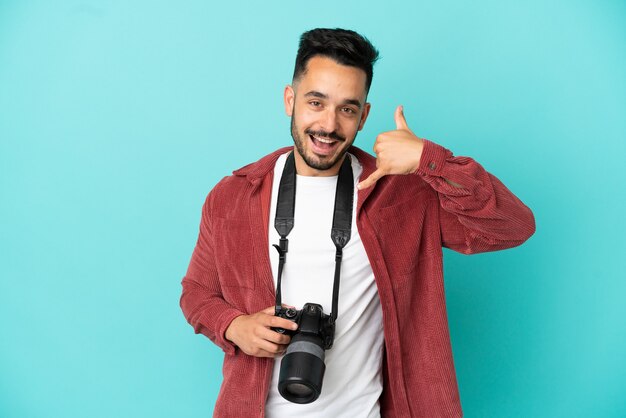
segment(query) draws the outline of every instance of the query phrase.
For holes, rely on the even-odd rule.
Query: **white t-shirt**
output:
[[[337,320],[333,347],[325,353],[326,368],[320,397],[310,404],[298,404],[287,401],[279,394],[277,386],[282,357],[276,358],[266,408],[266,417],[271,418],[296,417],[300,418],[339,417],[353,418],[357,417],[380,418],[379,398],[382,391],[382,356],[384,339],[380,301],[372,270],[360,238],[356,225],[357,182],[363,169],[356,158],[350,154],[355,184],[355,192],[352,222],[351,239],[343,250]],[[301,309],[305,303],[317,303],[322,305],[325,314],[331,314],[336,249],[330,237],[334,207],[337,176],[327,177],[310,177],[297,175],[296,187],[295,224],[289,236],[289,248],[282,278],[282,303]],[[274,221],[279,185],[287,154],[283,154],[275,164],[269,224],[269,247],[271,264],[275,286],[277,280],[278,254],[271,244],[278,244],[280,238],[274,227]]]

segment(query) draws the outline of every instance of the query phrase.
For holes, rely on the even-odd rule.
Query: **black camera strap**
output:
[[[351,235],[352,213],[354,198],[354,181],[350,158],[346,155],[340,169],[337,182],[335,198],[333,220],[331,232],[331,238],[336,248],[334,282],[333,289],[331,318],[334,323],[337,318],[340,275],[343,249],[350,239]],[[277,249],[279,256],[275,311],[277,315],[282,306],[281,293],[281,284],[282,274],[288,250],[288,241],[287,237],[293,228],[294,223],[296,181],[296,173],[294,151],[288,155],[283,171],[279,186],[275,220],[275,228],[280,236],[279,245],[272,245]]]

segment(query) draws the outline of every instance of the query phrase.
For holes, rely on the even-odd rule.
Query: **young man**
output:
[[[508,248],[521,244],[534,233],[534,215],[501,182],[469,157],[455,157],[449,150],[417,136],[410,130],[400,105],[395,112],[395,130],[378,135],[374,148],[376,158],[351,145],[371,110],[367,98],[378,53],[367,39],[350,30],[316,29],[302,34],[292,84],[285,88],[284,101],[295,145],[275,152],[223,179],[210,193],[203,208],[199,237],[183,284],[181,307],[190,324],[224,350],[223,382],[215,408],[215,417],[462,417],[447,324],[442,267],[442,246],[467,254]],[[334,344],[325,354],[326,369],[320,398],[309,404],[295,404],[281,397],[277,388],[281,358],[290,343],[290,337],[271,328],[297,329],[295,322],[273,315],[279,255],[271,246],[281,239],[274,227],[280,181],[290,152],[295,159],[296,181],[294,226],[289,236],[288,260],[282,273],[282,302],[301,310],[305,303],[319,303],[327,315],[331,310],[336,248],[330,238],[338,171],[348,157],[355,184],[351,237],[343,251]]]

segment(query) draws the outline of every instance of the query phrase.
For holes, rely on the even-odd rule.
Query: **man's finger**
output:
[[[399,105],[396,109],[395,114],[394,116],[396,125],[396,129],[400,130],[401,129],[410,130],[404,116],[403,110],[403,106]]]
[[[371,174],[368,178],[358,184],[357,187],[360,190],[367,188],[375,184],[379,179],[385,175],[385,174],[382,170],[378,169],[376,171]]]
[[[257,357],[275,358],[280,355],[285,353],[283,352],[287,349],[283,348],[277,351],[272,349],[266,350],[262,348],[258,348],[257,351],[250,355]]]
[[[276,344],[270,341],[266,340],[262,340],[258,342],[258,349],[266,352],[274,356],[278,354],[281,354],[286,350],[287,346],[282,344]]]
[[[259,332],[259,337],[276,344],[285,345],[289,344],[291,338],[289,335],[281,333],[265,328]]]
[[[260,320],[263,325],[269,327],[290,329],[293,330],[297,329],[297,324],[290,320],[276,316],[275,315],[275,306],[271,306],[260,311],[259,313],[267,315],[260,317]],[[293,306],[283,304],[282,307],[288,307],[293,308]]]
[[[273,316],[268,320],[266,325],[270,327],[277,328],[282,328],[286,329],[293,330],[297,329],[297,324],[294,322],[290,320],[283,318],[275,316]]]

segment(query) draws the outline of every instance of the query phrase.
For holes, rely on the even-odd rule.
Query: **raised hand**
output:
[[[297,326],[294,322],[280,317],[274,316],[275,307],[271,306],[254,314],[236,317],[230,324],[225,333],[225,337],[236,345],[246,354],[257,357],[275,357],[284,353],[290,341],[290,337],[279,333],[270,329],[272,327],[295,330]]]
[[[385,132],[378,135],[373,148],[377,158],[376,162],[377,168],[369,177],[358,184],[358,189],[363,189],[372,186],[381,178],[386,175],[403,175],[412,173],[416,171],[419,165],[423,148],[423,140],[417,137],[409,128],[403,113],[403,106],[397,106],[394,117],[395,118],[396,130]]]

